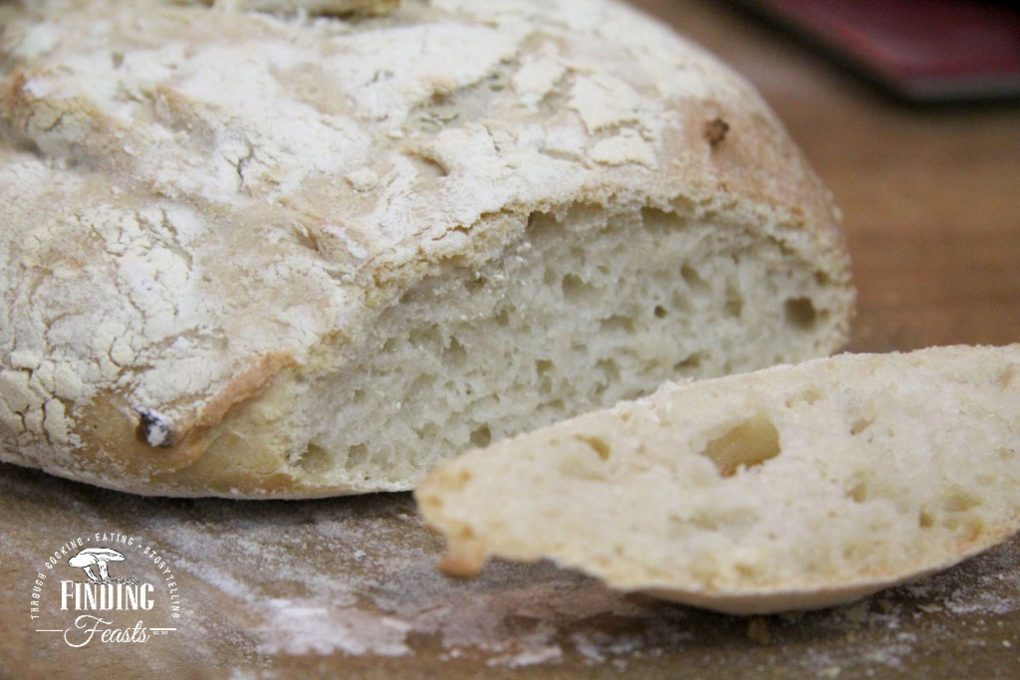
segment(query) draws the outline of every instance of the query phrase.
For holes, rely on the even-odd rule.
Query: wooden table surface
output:
[[[286,676],[312,671],[338,677],[503,677],[523,670],[537,677],[613,676],[670,677],[1020,677],[1020,540],[1013,541],[942,575],[837,610],[793,616],[734,618],[609,592],[592,581],[545,566],[497,565],[473,584],[445,581],[431,569],[441,546],[422,529],[407,494],[307,502],[244,503],[134,498],[0,465],[0,677],[243,677],[251,673]],[[733,10],[707,1],[642,0],[638,3],[711,49],[754,82],[782,118],[841,204],[859,292],[859,309],[851,349],[883,351],[953,343],[1008,343],[1020,339],[1020,109],[913,111],[890,102],[805,50],[781,39]],[[108,527],[151,540],[174,566],[184,613],[180,635],[146,644],[94,645],[77,651],[33,631],[27,614],[34,575],[51,544]]]

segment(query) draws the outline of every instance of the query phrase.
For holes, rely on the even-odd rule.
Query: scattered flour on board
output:
[[[441,645],[443,659],[457,659],[470,654],[490,666],[519,667],[561,663],[568,656],[590,665],[659,656],[685,646],[695,647],[702,635],[700,619],[709,618],[717,628],[726,618],[640,597],[617,595],[591,580],[543,563],[532,565],[492,563],[478,580],[450,581],[434,571],[441,544],[422,527],[408,496],[394,496],[260,506],[246,504],[217,518],[218,532],[210,522],[165,522],[160,532],[181,555],[181,564],[200,572],[209,585],[243,605],[255,619],[249,633],[257,655],[333,654],[392,656],[415,655],[417,639],[430,639]],[[750,641],[775,647],[794,629],[805,626],[845,635],[848,642],[837,650],[806,650],[799,663],[820,674],[858,664],[899,669],[923,640],[902,629],[911,617],[1009,613],[1020,608],[1020,545],[1014,541],[956,569],[846,607],[827,611],[762,618],[762,632]],[[734,631],[748,628],[746,620],[732,618]],[[931,626],[930,635],[942,635],[939,624]],[[213,509],[220,501],[199,501]]]
[[[750,662],[821,678],[875,675],[911,668],[917,654],[950,642],[1009,651],[1020,645],[1020,638],[995,635],[995,625],[1020,613],[1020,539],[1013,540],[951,570],[844,607],[823,611],[748,618],[722,616],[642,597],[613,593],[594,581],[546,563],[523,565],[494,562],[475,581],[448,580],[435,571],[441,541],[424,529],[407,494],[297,502],[240,503],[231,501],[143,499],[89,489],[50,500],[46,510],[75,518],[86,526],[100,526],[112,517],[131,517],[136,529],[157,544],[172,562],[188,598],[188,627],[181,632],[195,658],[221,660],[226,649],[239,679],[247,670],[272,668],[285,658],[362,657],[425,659],[509,669],[576,664],[625,668],[649,660],[682,654],[685,661],[711,670],[737,656]],[[4,548],[9,556],[30,559],[38,549],[27,537],[22,545],[12,534]],[[0,477],[0,494],[32,494]]]

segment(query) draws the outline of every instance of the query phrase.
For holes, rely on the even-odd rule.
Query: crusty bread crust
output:
[[[1004,540],[1020,530],[1020,347],[942,347],[901,354],[840,356],[689,384],[668,384],[649,397],[585,415],[471,452],[437,467],[415,490],[425,521],[445,536],[449,549],[439,568],[460,578],[477,574],[490,556],[526,561],[548,558],[601,579],[610,586],[733,614],[769,613],[842,604],[949,567]]]
[[[324,481],[292,475],[279,433],[247,434],[236,423],[260,408],[261,395],[287,381],[307,381],[347,366],[378,316],[429,275],[500,259],[536,212],[557,213],[579,204],[637,212],[644,208],[745,228],[816,269],[817,278],[835,291],[829,330],[815,351],[832,351],[845,340],[852,306],[848,261],[828,194],[753,88],[700,49],[623,5],[599,0],[548,2],[405,2],[385,16],[325,20],[147,0],[114,3],[78,0],[0,6],[0,343],[0,459],[109,487],[156,495],[309,496],[390,488],[372,480]]]

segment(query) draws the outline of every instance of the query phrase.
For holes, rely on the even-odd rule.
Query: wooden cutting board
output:
[[[838,609],[807,614],[745,618],[729,617],[607,591],[591,580],[544,565],[493,564],[477,582],[449,581],[433,571],[441,546],[420,524],[408,494],[298,502],[145,499],[92,488],[9,466],[0,466],[0,677],[247,677],[253,675],[356,677],[501,677],[525,671],[535,677],[885,677],[1020,677],[1020,540],[1016,539],[944,574]],[[639,3],[722,56],[756,84],[786,123],[842,205],[861,299],[852,350],[883,351],[953,343],[1004,343],[1020,340],[1020,113],[1016,109],[913,111],[896,107],[799,48],[788,45],[715,3],[643,0]],[[82,549],[116,542],[125,560],[107,564],[111,576],[150,574],[158,592],[147,625],[173,628],[144,642],[92,643],[78,649],[66,645],[53,610],[59,602],[59,579],[75,570],[66,561]],[[39,619],[31,619],[36,574],[44,574]],[[179,615],[170,614],[170,581]]]

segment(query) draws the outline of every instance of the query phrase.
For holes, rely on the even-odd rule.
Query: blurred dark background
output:
[[[976,0],[732,0],[734,4],[758,20],[826,56],[835,63],[905,103],[932,104],[1020,101],[1020,10],[1012,3]]]

